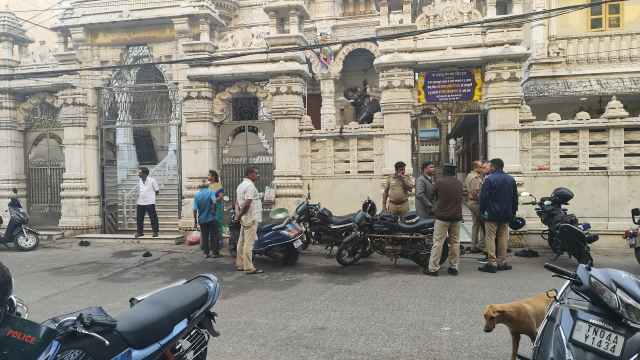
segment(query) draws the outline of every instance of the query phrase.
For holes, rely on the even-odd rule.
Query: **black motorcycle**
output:
[[[634,254],[636,259],[639,264],[640,262],[640,244],[638,241],[638,237],[640,230],[638,227],[634,227],[625,231],[623,238],[626,239],[630,248],[634,249]],[[633,224],[640,225],[640,208],[635,208],[631,210]]]
[[[373,216],[364,211],[360,211],[353,217],[354,231],[339,245],[336,257],[338,263],[344,266],[348,266],[356,263],[371,251],[387,256],[396,264],[398,258],[403,258],[411,260],[423,268],[427,267],[431,252],[433,241],[434,219],[415,218],[407,222],[396,216],[388,214],[381,214]],[[448,256],[448,242],[445,242],[440,263],[444,263]]]
[[[190,280],[177,283],[149,294],[130,299],[131,308],[113,319],[102,307],[93,307],[53,318],[41,324],[27,320],[28,309],[23,302],[11,296],[6,307],[0,308],[0,359],[15,360],[37,359],[42,360],[148,360],[154,359],[205,360],[207,356],[208,344],[211,337],[216,337],[220,334],[214,328],[215,314],[212,310],[220,295],[221,288],[216,277],[210,274],[202,274]]]
[[[593,259],[590,253],[590,244],[598,240],[600,236],[590,233],[591,225],[588,223],[580,223],[577,217],[573,214],[568,213],[568,210],[562,205],[569,205],[569,201],[575,196],[572,191],[564,187],[560,187],[555,189],[549,197],[543,197],[538,200],[531,194],[524,192],[519,195],[523,197],[532,197],[533,201],[523,203],[527,205],[535,205],[535,210],[542,223],[547,226],[547,230],[545,230],[541,233],[541,237],[547,241],[551,249],[556,255],[554,260],[564,253],[574,258],[581,264],[593,264]],[[567,227],[560,226],[566,224],[580,230],[585,235],[582,237],[576,237],[567,232]]]
[[[545,268],[555,274],[554,276],[568,280],[558,293],[538,331],[533,347],[532,360],[563,359],[585,360],[608,359],[638,359],[640,350],[640,280],[630,273],[613,269],[598,269],[587,265],[579,264],[576,273],[551,264],[545,264]],[[560,226],[572,228],[571,232],[575,238],[584,237],[583,232],[569,224]],[[529,359],[519,354],[520,359]]]
[[[332,212],[318,203],[311,203],[309,193],[306,199],[297,206],[295,212],[296,222],[304,228],[305,235],[303,248],[307,248],[310,244],[324,245],[331,255],[334,247],[339,246],[346,237],[353,232],[353,217],[355,213],[342,216],[334,216]],[[362,210],[374,216],[377,210],[375,203],[372,200],[368,199],[362,204]]]
[[[39,233],[35,230],[27,227],[29,220],[28,214],[24,208],[19,208],[9,207],[10,224],[13,221],[13,229],[5,236],[0,234],[0,243],[6,247],[11,243],[15,244],[16,248],[22,251],[30,251],[36,249],[39,244]],[[0,225],[3,225],[3,220],[0,215]]]

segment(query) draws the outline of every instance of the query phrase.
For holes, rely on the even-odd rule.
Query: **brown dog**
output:
[[[556,290],[550,290],[536,296],[506,304],[491,304],[486,307],[484,311],[485,322],[484,331],[489,332],[493,331],[496,325],[501,323],[508,327],[512,336],[512,360],[516,359],[521,334],[527,335],[533,343],[536,336],[537,330],[544,318],[548,308],[557,294]]]

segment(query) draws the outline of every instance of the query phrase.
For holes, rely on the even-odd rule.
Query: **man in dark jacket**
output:
[[[497,158],[490,161],[491,173],[484,181],[480,194],[480,212],[485,222],[486,239],[485,244],[488,260],[487,264],[477,269],[484,272],[494,273],[499,270],[511,270],[512,267],[506,263],[506,257],[509,235],[508,223],[514,218],[518,208],[518,197],[517,186],[514,178],[503,171],[504,163],[501,159]],[[496,246],[497,248],[497,258],[496,255]]]
[[[458,268],[460,247],[459,242],[460,223],[462,216],[463,184],[455,177],[456,173],[456,166],[451,164],[445,164],[443,171],[443,177],[437,180],[433,188],[434,195],[437,200],[434,215],[436,220],[434,229],[433,244],[428,267],[424,269],[424,274],[437,277],[440,266],[440,261],[443,245],[448,233],[449,237],[449,254],[448,258],[449,266],[448,273],[452,275],[458,275]]]

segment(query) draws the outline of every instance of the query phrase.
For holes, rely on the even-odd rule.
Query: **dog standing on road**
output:
[[[557,290],[550,290],[536,296],[506,304],[491,304],[486,307],[484,311],[485,324],[484,329],[485,332],[492,332],[497,324],[503,324],[508,327],[512,337],[512,355],[511,359],[515,360],[517,356],[520,339],[521,334],[527,335],[533,343],[536,336],[537,330],[544,318],[549,306],[554,300],[557,294]]]

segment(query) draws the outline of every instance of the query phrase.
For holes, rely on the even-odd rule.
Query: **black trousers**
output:
[[[151,222],[151,226],[154,233],[159,233],[159,226],[158,217],[156,212],[155,203],[150,205],[137,205],[137,234],[143,234],[144,230],[144,222],[145,214],[148,214]]]
[[[219,244],[218,240],[220,235],[219,232],[219,228],[216,221],[215,220],[205,223],[200,223],[201,237],[201,248],[204,254],[208,254],[212,251],[214,255],[219,255]]]

